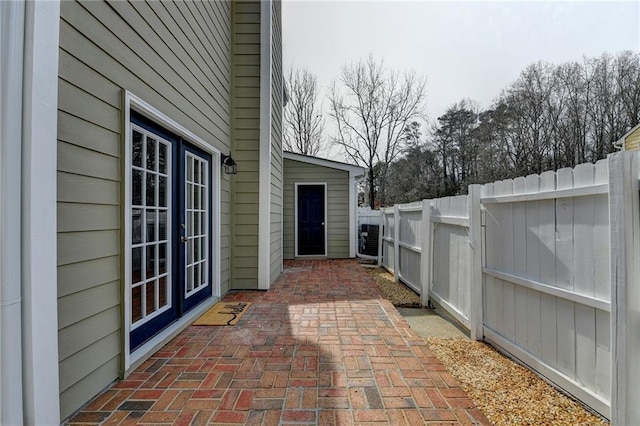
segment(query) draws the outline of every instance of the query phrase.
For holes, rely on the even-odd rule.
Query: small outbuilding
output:
[[[639,150],[640,142],[640,123],[639,125],[634,126],[617,141],[613,144],[618,148],[624,151]]]
[[[350,164],[284,151],[283,184],[283,258],[288,259],[304,257],[327,258],[353,258],[356,254],[356,229],[357,181],[364,176],[364,168]]]

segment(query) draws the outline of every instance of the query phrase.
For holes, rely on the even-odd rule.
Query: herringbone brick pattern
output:
[[[456,425],[489,424],[451,375],[443,367],[390,303],[380,297],[375,284],[355,261],[346,260],[287,261],[285,271],[268,292],[238,292],[225,296],[225,301],[252,301],[252,305],[236,326],[226,327],[191,326],[170,342],[129,376],[95,399],[71,419],[70,424],[165,424],[186,425],[219,424],[286,425],[314,424],[337,425],[362,424],[391,424],[396,425],[439,424]]]

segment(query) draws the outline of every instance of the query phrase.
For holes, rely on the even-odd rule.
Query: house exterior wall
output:
[[[233,237],[232,250],[233,263],[231,289],[257,289],[258,273],[258,251],[259,173],[260,95],[260,1],[238,1],[232,3],[233,13],[233,129],[233,155],[238,165],[238,172],[232,180],[234,200],[232,214]]]
[[[271,193],[270,202],[271,206],[270,223],[270,282],[273,283],[278,277],[282,270],[282,241],[283,175],[282,126],[283,90],[282,47],[281,1],[272,1],[272,49],[271,74],[272,78],[271,87],[271,177]]]
[[[637,150],[639,149],[640,141],[640,128],[638,128],[628,136],[625,139],[625,150]]]
[[[122,92],[127,89],[223,153],[230,150],[231,117],[230,95],[231,81],[231,5],[227,2],[65,2],[61,3],[59,70],[58,137],[58,261],[58,314],[60,397],[61,418],[65,418],[121,375],[122,357],[122,285],[123,244],[122,225],[123,129]],[[230,180],[228,175],[221,174],[221,294],[229,290],[230,239]],[[251,77],[239,77],[243,90],[252,87]]]
[[[350,172],[292,160],[284,159],[284,209],[283,213],[284,235],[283,246],[285,259],[291,259],[295,257],[295,184],[309,182],[327,184],[327,216],[326,220],[327,232],[327,258],[349,258],[349,173]]]

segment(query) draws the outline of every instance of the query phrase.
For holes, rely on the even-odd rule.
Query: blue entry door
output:
[[[326,255],[325,226],[326,221],[325,214],[325,185],[311,184],[307,185],[297,185],[297,244],[299,256],[308,256],[315,255],[322,256]]]
[[[130,252],[129,305],[130,351],[134,350],[165,328],[212,294],[211,272],[211,156],[145,119],[132,113],[131,140],[131,210]]]

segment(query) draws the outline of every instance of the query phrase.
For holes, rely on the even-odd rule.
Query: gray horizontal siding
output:
[[[234,191],[233,222],[233,279],[231,285],[232,289],[257,289],[258,273],[258,217],[259,213],[260,105],[260,1],[237,1],[233,4],[233,87],[234,99],[233,122],[234,139],[233,154],[238,164],[238,172],[233,181]]]
[[[327,232],[327,254],[329,258],[349,258],[349,252],[349,172],[286,159],[284,159],[284,177],[283,246],[285,259],[295,258],[295,193],[295,183],[327,183],[327,216],[326,220]]]
[[[119,205],[120,187],[119,182],[63,172],[58,172],[57,177],[57,193],[58,201],[62,202],[99,205],[100,204],[115,205]]]
[[[122,131],[122,91],[126,88],[222,152],[228,152],[230,147],[231,10],[229,2],[61,2],[58,125],[58,271],[61,415],[64,419],[120,375],[122,312],[120,304],[122,289],[121,272],[123,243],[121,239]],[[221,268],[223,292],[229,288],[229,178],[223,173],[221,208]]]
[[[61,408],[68,408],[77,405],[78,401],[86,400],[92,396],[96,395],[106,388],[111,382],[104,385],[103,381],[105,377],[117,377],[120,369],[120,359],[119,354],[114,356],[94,370],[87,374],[84,378],[60,393],[60,402]],[[60,415],[65,416],[64,410]]]

